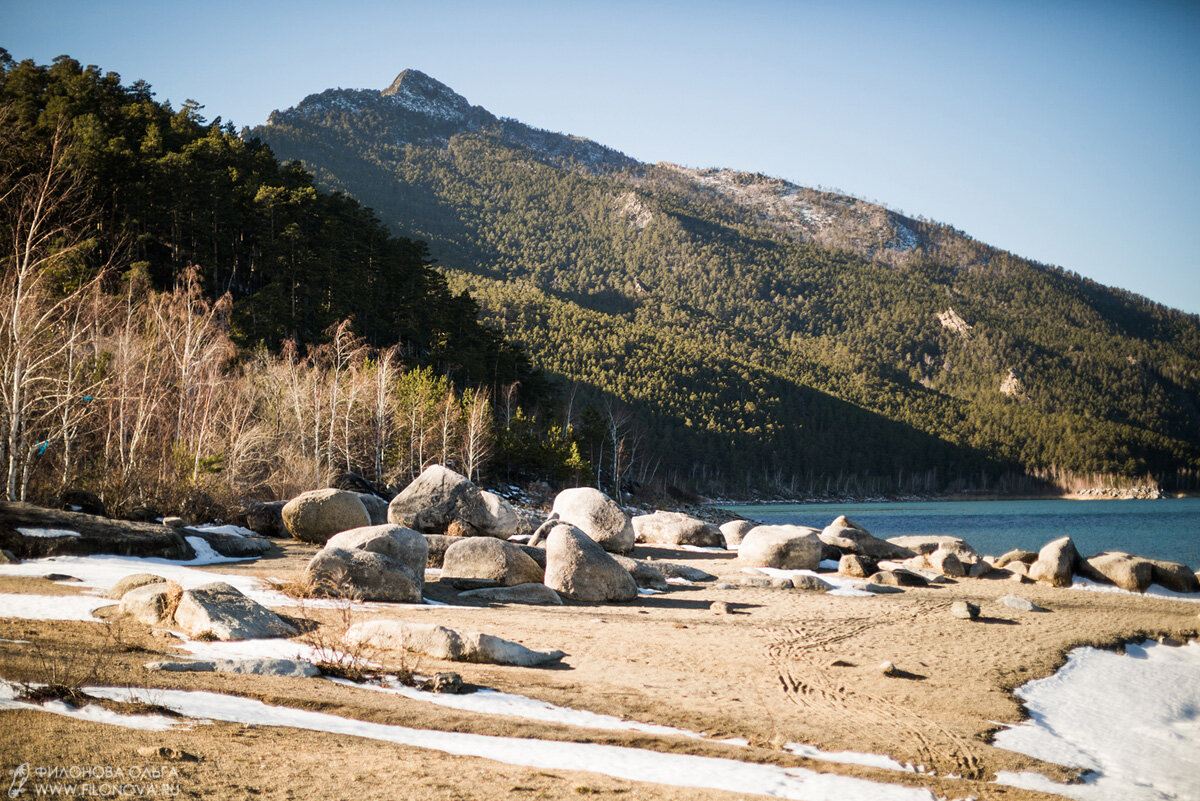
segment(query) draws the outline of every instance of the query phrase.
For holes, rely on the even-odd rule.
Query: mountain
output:
[[[385,91],[330,89],[306,98],[245,135],[262,139],[280,158],[300,160],[323,188],[348,193],[374,209],[397,234],[425,241],[453,288],[470,290],[489,321],[526,347],[535,363],[561,379],[567,395],[566,418],[599,473],[725,492],[791,491],[809,493],[1020,488],[1156,481],[1172,488],[1195,488],[1200,461],[1200,319],[978,242],[950,226],[900,214],[878,205],[761,175],[639,162],[597,143],[496,117],[425,74],[407,69]]]

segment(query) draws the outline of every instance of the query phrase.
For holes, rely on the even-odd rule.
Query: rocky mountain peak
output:
[[[450,120],[467,118],[473,108],[466,99],[441,82],[415,69],[406,69],[399,74],[387,89],[383,90],[380,94],[409,109],[433,117]]]

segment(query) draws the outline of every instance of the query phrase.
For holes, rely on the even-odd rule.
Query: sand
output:
[[[679,587],[623,605],[460,607],[451,588],[430,580],[425,595],[450,606],[374,606],[348,611],[312,606],[277,607],[281,613],[319,627],[308,638],[332,643],[345,623],[382,616],[484,631],[539,649],[561,649],[569,654],[557,669],[532,669],[440,662],[410,654],[372,653],[383,665],[427,674],[451,669],[471,683],[569,708],[704,734],[702,738],[634,731],[605,731],[542,720],[467,711],[323,680],[146,672],[143,663],[188,655],[171,635],[126,622],[25,620],[0,617],[0,640],[27,640],[28,644],[0,642],[0,678],[43,682],[55,670],[96,685],[208,690],[360,720],[412,728],[630,747],[807,769],[929,790],[934,797],[1028,799],[1054,797],[993,783],[997,773],[1036,771],[1057,781],[1071,778],[1073,771],[989,744],[996,730],[1025,716],[1015,688],[1054,673],[1079,645],[1107,648],[1164,635],[1186,640],[1197,636],[1199,605],[1178,600],[1062,589],[981,578],[876,597],[844,597],[787,589],[717,589],[714,582]],[[162,745],[184,750],[202,761],[177,763],[179,798],[552,798],[599,795],[654,799],[736,798],[739,794],[619,779],[589,771],[538,769],[340,734],[222,722],[163,732],[136,731],[29,710],[0,712],[0,765],[129,764],[141,746]],[[301,567],[316,548],[287,542],[278,558],[197,569],[249,577],[285,577]],[[743,574],[734,554],[639,546],[635,557],[669,559],[730,579]],[[883,755],[912,771],[807,758],[784,748],[793,742],[825,751]],[[36,578],[2,578],[0,593],[81,595],[86,589]],[[983,612],[975,622],[953,618],[948,610],[955,599],[976,602]],[[1009,593],[1023,596],[1049,611],[1019,613],[997,601]],[[885,676],[878,667],[886,660],[896,665],[895,675]],[[712,612],[713,601],[728,603],[729,615]],[[719,742],[728,738],[745,740],[745,746]]]

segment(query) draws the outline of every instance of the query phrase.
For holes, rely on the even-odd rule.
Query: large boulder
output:
[[[656,511],[651,514],[634,516],[631,521],[637,542],[678,546],[683,545],[726,548],[724,536],[715,525],[683,513],[666,511]]]
[[[561,521],[575,527],[607,551],[622,554],[632,553],[635,542],[635,534],[630,518],[610,497],[593,488],[584,487],[564,490],[557,495],[551,512]]]
[[[355,624],[346,631],[344,638],[347,643],[381,649],[414,651],[436,659],[529,667],[544,665],[560,661],[565,653],[557,650],[546,652],[533,650],[514,642],[480,632],[459,631],[431,623],[410,623],[394,620],[372,620]]]
[[[394,602],[420,603],[422,599],[425,568],[428,556],[428,544],[426,538],[418,532],[396,525],[387,524],[353,529],[332,537],[323,549],[315,555],[306,568],[305,578],[318,595],[343,595],[364,600]]]
[[[168,616],[172,598],[182,591],[178,584],[164,581],[147,583],[132,588],[122,594],[118,609],[119,613],[146,625],[153,626],[158,625]]]
[[[873,536],[863,527],[849,520],[844,515],[839,517],[819,533],[821,543],[838,548],[842,552],[859,554],[878,560],[910,558],[916,554],[912,549],[893,544],[888,541]]]
[[[511,543],[489,537],[475,537],[458,540],[445,551],[442,568],[442,578],[454,585],[455,579],[465,579],[495,581],[503,587],[529,583],[540,583],[543,579],[543,569],[519,547]]]
[[[361,492],[356,492],[367,511],[371,525],[380,525],[388,523],[387,515],[388,515],[389,502],[373,493]]]
[[[261,536],[273,538],[286,538],[290,536],[282,516],[282,510],[288,501],[279,501],[259,502],[255,501],[250,503],[246,508],[244,514],[245,526]]]
[[[994,561],[994,566],[998,568],[1005,568],[1015,562],[1019,562],[1027,566],[1031,565],[1038,559],[1038,553],[1021,549],[1013,549],[1003,554]]]
[[[115,600],[119,600],[129,591],[145,585],[159,583],[164,583],[168,582],[164,577],[148,573],[136,573],[127,575],[118,580],[107,592],[106,597]]]
[[[888,538],[887,542],[897,546],[911,550],[919,555],[929,556],[938,550],[953,553],[964,567],[968,567],[980,561],[981,557],[975,549],[959,537],[944,535],[913,535]]]
[[[559,523],[550,531],[546,541],[547,562],[544,583],[562,596],[572,600],[591,603],[622,602],[636,599],[638,594],[637,584],[628,571],[617,562],[596,542],[573,525]]]
[[[933,570],[947,577],[963,577],[967,575],[967,569],[959,555],[959,551],[952,546],[940,546],[924,557],[926,561]]]
[[[331,536],[340,532],[370,525],[370,516],[356,493],[332,488],[327,488],[303,493],[285,504],[281,512],[285,526],[290,534],[296,539],[305,542],[324,545]]]
[[[203,636],[223,640],[252,639],[296,636],[297,630],[273,612],[244,595],[234,587],[224,582],[216,582],[184,591],[174,614],[175,624],[189,636],[194,638]]]
[[[670,586],[666,580],[666,576],[656,567],[644,561],[621,555],[612,555],[613,559],[617,561],[634,579],[638,587],[663,591],[668,590]]]
[[[390,502],[387,521],[428,534],[444,535],[454,522],[454,530],[470,535],[484,533],[493,520],[477,486],[467,478],[441,465],[433,465],[427,468]]]
[[[736,549],[740,544],[745,535],[758,524],[747,520],[731,520],[721,525],[719,529],[725,540],[725,547],[729,549]]]
[[[517,535],[529,533],[525,519],[506,499],[490,491],[481,491],[481,496],[489,519],[480,532],[489,536],[504,539]]]
[[[555,591],[541,583],[528,583],[519,585],[483,588],[470,590],[458,593],[458,598],[465,600],[475,600],[490,603],[498,603],[532,605],[562,605],[562,601]]]
[[[817,569],[822,558],[822,545],[816,529],[792,525],[756,526],[746,534],[738,548],[739,560],[748,566],[787,569]]]
[[[1195,593],[1200,592],[1200,579],[1185,565],[1178,563],[1159,560],[1146,560],[1151,565],[1152,573],[1152,582],[1171,590],[1184,593]]]
[[[423,576],[429,545],[426,537],[411,529],[393,524],[383,524],[362,527],[342,532],[332,537],[326,544],[326,548],[336,548],[367,551],[381,554],[404,564],[417,575]]]
[[[1033,580],[1048,583],[1057,587],[1066,587],[1071,585],[1073,575],[1079,565],[1080,557],[1070,537],[1061,537],[1046,544],[1039,551],[1037,560],[1030,565],[1027,575]]]
[[[1152,566],[1149,561],[1121,552],[1105,552],[1081,561],[1078,568],[1080,574],[1092,580],[1114,584],[1122,589],[1137,592],[1145,592],[1152,582],[1153,575]]]
[[[856,554],[844,554],[839,560],[837,573],[856,578],[866,578],[876,572],[877,568],[876,562],[868,557]]]

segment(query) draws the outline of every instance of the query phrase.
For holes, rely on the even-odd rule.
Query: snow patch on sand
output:
[[[1200,798],[1200,643],[1173,648],[1148,641],[1141,645],[1127,645],[1125,655],[1088,647],[1076,649],[1056,674],[1021,686],[1015,693],[1024,701],[1030,719],[997,732],[993,745],[1047,761],[1086,771],[1083,784],[1060,785],[1039,774],[1003,772],[996,777],[999,783],[1054,793],[1083,801],[1164,801],[1168,799]]]
[[[913,766],[902,764],[888,756],[883,755],[849,751],[833,752],[827,752],[810,745],[790,742],[783,746],[784,750],[797,755],[812,759],[847,764],[853,764],[885,769],[909,772],[917,772]]]
[[[456,732],[425,730],[354,720],[320,712],[268,705],[256,700],[201,691],[150,690],[146,699],[195,718],[298,728],[379,740],[462,756],[474,756],[537,769],[587,771],[633,781],[650,782],[672,786],[712,788],[739,794],[755,794],[805,801],[829,801],[833,799],[868,798],[878,801],[933,801],[934,795],[927,789],[889,785],[835,774],[824,774],[805,769],[748,763],[735,760],[594,744],[502,737]],[[130,690],[120,688],[84,688],[93,696],[126,698]]]
[[[92,611],[115,602],[92,595],[42,595],[15,593],[0,593],[0,618],[15,618],[33,620],[93,621]]]
[[[1104,584],[1075,575],[1070,589],[1123,594],[1138,597],[1145,597],[1164,598],[1195,603],[1200,603],[1200,593],[1182,593],[1171,590],[1153,583],[1144,593],[1139,593],[1111,585]]]
[[[166,716],[152,714],[124,715],[94,704],[78,707],[71,706],[62,701],[54,700],[39,704],[18,699],[18,686],[0,679],[0,711],[27,709],[46,712],[80,720],[119,726],[125,728],[149,731],[163,731],[180,728],[189,728],[189,722]],[[99,696],[113,700],[128,700],[107,695]]]
[[[699,733],[673,727],[626,720],[618,717],[558,706],[529,697],[487,689],[461,695],[428,692],[404,685],[390,678],[385,685],[359,684],[341,679],[331,680],[350,687],[380,691],[463,711],[506,716],[601,730],[632,731],[658,735],[702,738]]]

